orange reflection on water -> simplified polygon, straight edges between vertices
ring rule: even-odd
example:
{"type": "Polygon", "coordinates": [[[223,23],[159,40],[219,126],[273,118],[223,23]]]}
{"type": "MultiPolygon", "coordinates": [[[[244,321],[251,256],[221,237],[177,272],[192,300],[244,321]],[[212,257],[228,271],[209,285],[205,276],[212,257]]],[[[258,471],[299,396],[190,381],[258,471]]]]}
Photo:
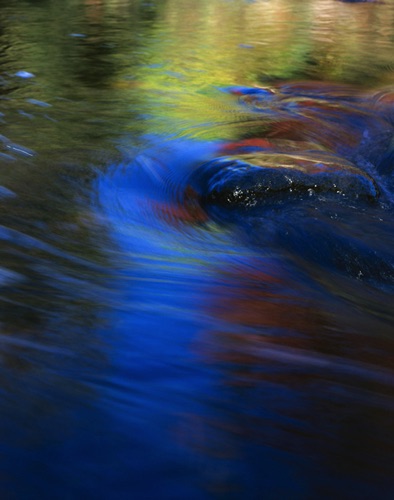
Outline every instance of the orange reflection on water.
{"type": "Polygon", "coordinates": [[[212,288],[206,308],[212,319],[212,325],[202,332],[194,347],[201,359],[220,374],[210,396],[205,396],[206,412],[178,415],[176,437],[179,445],[217,461],[220,475],[206,473],[207,488],[228,492],[241,488],[229,471],[231,460],[248,460],[248,453],[271,448],[302,458],[312,457],[316,467],[328,468],[335,475],[341,474],[344,468],[358,474],[365,469],[378,471],[385,478],[389,472],[385,460],[389,457],[390,447],[380,429],[388,428],[387,406],[391,401],[391,390],[394,378],[388,354],[393,351],[393,340],[377,336],[366,336],[353,325],[346,322],[346,308],[337,310],[337,317],[326,307],[319,307],[321,295],[306,293],[307,284],[297,284],[288,272],[273,259],[258,262],[251,260],[231,265],[222,271],[212,288]]]}
{"type": "Polygon", "coordinates": [[[212,300],[208,306],[209,315],[215,318],[216,326],[210,330],[205,332],[198,344],[199,351],[210,362],[223,362],[234,368],[232,383],[238,384],[245,376],[250,377],[250,366],[262,364],[261,348],[276,345],[308,350],[313,349],[315,336],[326,328],[330,323],[328,316],[319,309],[316,302],[311,299],[305,299],[300,291],[301,286],[294,284],[279,265],[272,261],[267,268],[259,269],[257,262],[235,266],[223,272],[213,291],[212,300]]]}
{"type": "Polygon", "coordinates": [[[270,327],[289,329],[293,331],[308,332],[315,327],[316,321],[320,322],[321,318],[312,307],[301,301],[295,296],[283,294],[277,290],[277,284],[283,284],[283,277],[260,270],[240,269],[240,276],[227,274],[226,279],[227,283],[218,286],[215,292],[216,296],[222,298],[219,302],[212,305],[211,312],[214,316],[230,323],[261,328],[270,327]],[[234,289],[234,294],[228,294],[228,281],[234,289]]]}

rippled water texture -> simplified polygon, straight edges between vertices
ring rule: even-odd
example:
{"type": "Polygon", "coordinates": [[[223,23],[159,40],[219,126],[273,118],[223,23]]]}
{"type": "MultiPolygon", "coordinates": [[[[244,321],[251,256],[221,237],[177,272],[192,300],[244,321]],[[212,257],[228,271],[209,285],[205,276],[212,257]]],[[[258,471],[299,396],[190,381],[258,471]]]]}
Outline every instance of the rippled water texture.
{"type": "Polygon", "coordinates": [[[0,497],[6,499],[237,499],[393,498],[394,225],[394,1],[276,0],[48,0],[34,1],[0,0],[0,352],[0,497]]]}

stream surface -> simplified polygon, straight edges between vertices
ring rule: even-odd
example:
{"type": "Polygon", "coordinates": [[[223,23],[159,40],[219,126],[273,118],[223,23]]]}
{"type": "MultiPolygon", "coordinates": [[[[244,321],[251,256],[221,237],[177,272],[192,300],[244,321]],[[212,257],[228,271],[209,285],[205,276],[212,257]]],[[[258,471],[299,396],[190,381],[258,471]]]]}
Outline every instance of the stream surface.
{"type": "Polygon", "coordinates": [[[394,1],[278,0],[0,0],[0,498],[5,499],[131,499],[146,500],[394,498],[394,364],[394,1]]]}

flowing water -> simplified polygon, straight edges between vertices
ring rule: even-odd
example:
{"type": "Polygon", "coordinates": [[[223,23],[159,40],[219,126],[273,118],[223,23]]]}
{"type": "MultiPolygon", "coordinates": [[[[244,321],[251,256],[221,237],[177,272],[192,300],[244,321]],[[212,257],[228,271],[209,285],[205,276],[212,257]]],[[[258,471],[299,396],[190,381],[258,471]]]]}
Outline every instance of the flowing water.
{"type": "Polygon", "coordinates": [[[357,2],[328,0],[0,0],[0,349],[0,497],[6,499],[236,499],[393,498],[394,322],[394,141],[394,1],[357,2]]]}

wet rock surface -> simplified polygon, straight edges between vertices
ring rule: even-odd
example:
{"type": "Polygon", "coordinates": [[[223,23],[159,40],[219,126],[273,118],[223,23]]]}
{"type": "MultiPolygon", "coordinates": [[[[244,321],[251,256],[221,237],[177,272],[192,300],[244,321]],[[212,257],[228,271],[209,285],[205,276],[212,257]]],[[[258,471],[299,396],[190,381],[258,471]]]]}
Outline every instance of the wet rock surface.
{"type": "Polygon", "coordinates": [[[190,177],[189,192],[193,192],[208,215],[220,224],[230,224],[238,230],[239,237],[247,240],[260,249],[274,246],[311,270],[314,265],[318,274],[326,271],[366,282],[371,286],[380,288],[394,285],[394,257],[386,250],[380,248],[379,241],[394,241],[392,233],[386,222],[392,213],[393,121],[392,93],[383,91],[372,95],[349,86],[307,82],[280,85],[272,89],[255,89],[236,87],[227,90],[238,99],[238,104],[248,110],[250,121],[256,124],[254,137],[248,136],[223,145],[219,156],[199,166],[190,177]]]}
{"type": "Polygon", "coordinates": [[[379,190],[374,180],[367,174],[349,162],[328,153],[307,152],[303,153],[259,153],[220,157],[210,162],[201,167],[192,182],[200,193],[203,202],[231,206],[235,205],[252,208],[258,205],[282,204],[292,200],[301,200],[320,195],[338,197],[345,199],[372,201],[377,199],[379,195],[379,190]]]}
{"type": "Polygon", "coordinates": [[[250,121],[256,123],[261,136],[244,138],[222,146],[223,155],[201,166],[192,176],[191,184],[199,194],[203,203],[247,207],[304,199],[316,195],[326,195],[354,200],[372,201],[378,199],[380,190],[374,177],[391,172],[393,126],[392,121],[392,94],[383,92],[379,95],[370,95],[347,86],[305,82],[280,85],[273,89],[234,87],[226,89],[238,98],[238,103],[248,109],[250,121]]]}

